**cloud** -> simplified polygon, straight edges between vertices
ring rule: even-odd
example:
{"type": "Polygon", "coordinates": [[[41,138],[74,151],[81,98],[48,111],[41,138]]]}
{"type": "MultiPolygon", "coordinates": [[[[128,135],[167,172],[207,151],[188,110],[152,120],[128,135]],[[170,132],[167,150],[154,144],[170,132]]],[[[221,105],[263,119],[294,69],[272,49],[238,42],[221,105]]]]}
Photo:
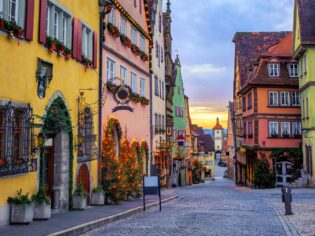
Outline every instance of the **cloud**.
{"type": "Polygon", "coordinates": [[[226,71],[226,68],[224,67],[216,67],[215,65],[211,64],[194,64],[192,65],[184,65],[182,66],[182,70],[185,75],[198,76],[202,77],[207,76],[214,75],[212,74],[222,73],[226,71]]]}

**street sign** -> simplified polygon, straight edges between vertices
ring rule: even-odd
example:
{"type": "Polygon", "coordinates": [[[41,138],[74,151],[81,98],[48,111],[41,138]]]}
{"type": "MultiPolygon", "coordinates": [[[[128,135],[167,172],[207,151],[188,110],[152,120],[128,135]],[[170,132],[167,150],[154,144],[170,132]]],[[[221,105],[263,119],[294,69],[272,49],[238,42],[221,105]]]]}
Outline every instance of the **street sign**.
{"type": "Polygon", "coordinates": [[[148,195],[159,195],[159,200],[160,210],[161,212],[161,194],[160,185],[159,176],[144,176],[143,181],[143,209],[145,212],[145,196],[148,195]]]}

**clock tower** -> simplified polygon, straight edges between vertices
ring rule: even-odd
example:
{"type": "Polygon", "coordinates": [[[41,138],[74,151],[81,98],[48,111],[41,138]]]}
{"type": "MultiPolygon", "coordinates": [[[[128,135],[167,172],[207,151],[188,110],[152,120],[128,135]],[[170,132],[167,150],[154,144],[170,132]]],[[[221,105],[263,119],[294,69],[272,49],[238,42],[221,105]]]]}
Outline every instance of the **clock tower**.
{"type": "Polygon", "coordinates": [[[217,120],[216,124],[213,128],[213,135],[215,147],[215,153],[216,159],[220,159],[223,147],[223,128],[220,123],[219,120],[219,118],[217,118],[217,120]]]}

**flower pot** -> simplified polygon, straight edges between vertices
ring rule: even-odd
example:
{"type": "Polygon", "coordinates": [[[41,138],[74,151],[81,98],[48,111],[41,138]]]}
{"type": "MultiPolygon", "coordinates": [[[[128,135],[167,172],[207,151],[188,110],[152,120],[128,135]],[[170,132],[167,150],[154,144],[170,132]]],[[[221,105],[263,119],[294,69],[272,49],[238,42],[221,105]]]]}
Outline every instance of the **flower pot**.
{"type": "Polygon", "coordinates": [[[92,200],[91,204],[94,205],[104,205],[105,201],[105,196],[104,192],[93,192],[92,195],[92,200]]]}
{"type": "Polygon", "coordinates": [[[10,223],[13,224],[28,224],[33,221],[33,206],[32,204],[28,204],[20,205],[12,204],[11,207],[11,218],[10,223]]]}
{"type": "Polygon", "coordinates": [[[46,220],[50,218],[51,216],[51,205],[45,202],[40,202],[42,203],[35,202],[34,207],[34,214],[33,219],[36,220],[46,220]]]}
{"type": "Polygon", "coordinates": [[[73,200],[73,209],[82,210],[84,210],[86,208],[87,204],[86,196],[74,195],[73,200]]]}

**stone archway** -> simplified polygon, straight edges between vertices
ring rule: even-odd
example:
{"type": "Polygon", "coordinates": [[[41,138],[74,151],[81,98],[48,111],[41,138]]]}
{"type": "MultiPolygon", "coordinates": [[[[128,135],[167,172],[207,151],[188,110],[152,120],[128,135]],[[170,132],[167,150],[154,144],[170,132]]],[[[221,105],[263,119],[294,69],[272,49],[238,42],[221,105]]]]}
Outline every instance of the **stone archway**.
{"type": "Polygon", "coordinates": [[[52,199],[52,208],[59,212],[68,210],[72,204],[72,183],[73,185],[72,176],[73,155],[72,136],[72,129],[71,122],[67,107],[64,101],[61,97],[58,97],[51,102],[43,119],[42,133],[43,133],[46,140],[44,148],[41,152],[40,173],[40,185],[44,186],[46,190],[46,194],[52,199]]]}

